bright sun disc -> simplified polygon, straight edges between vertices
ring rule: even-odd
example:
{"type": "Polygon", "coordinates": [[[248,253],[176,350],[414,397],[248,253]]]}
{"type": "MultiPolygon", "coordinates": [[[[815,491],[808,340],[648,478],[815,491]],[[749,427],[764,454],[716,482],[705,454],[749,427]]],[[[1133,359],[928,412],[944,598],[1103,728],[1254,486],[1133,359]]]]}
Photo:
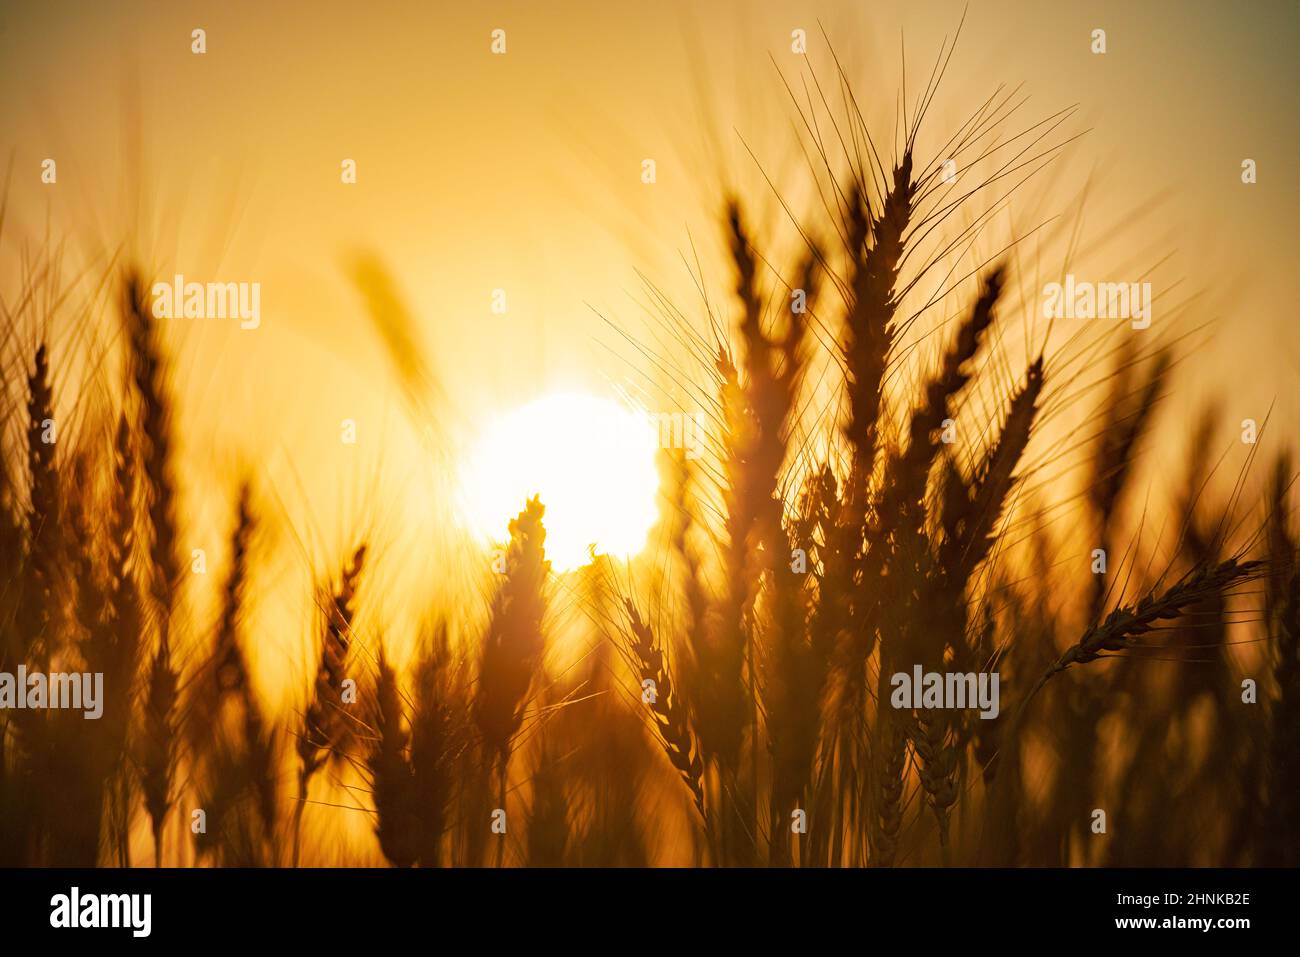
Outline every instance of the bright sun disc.
{"type": "Polygon", "coordinates": [[[546,553],[556,571],[568,571],[588,563],[590,546],[599,554],[628,558],[641,550],[656,519],[657,470],[655,461],[658,435],[648,419],[610,401],[579,394],[560,394],[543,397],[498,419],[482,436],[467,462],[461,481],[462,509],[478,532],[496,542],[508,538],[508,522],[522,510],[528,497],[539,496],[545,508],[546,553]]]}

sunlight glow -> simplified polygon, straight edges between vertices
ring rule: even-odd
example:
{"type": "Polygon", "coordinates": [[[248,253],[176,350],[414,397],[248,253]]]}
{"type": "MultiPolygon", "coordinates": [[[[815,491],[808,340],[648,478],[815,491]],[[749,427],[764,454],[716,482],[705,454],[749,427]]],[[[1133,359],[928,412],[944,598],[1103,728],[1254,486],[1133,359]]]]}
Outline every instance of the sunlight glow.
{"type": "Polygon", "coordinates": [[[508,539],[508,521],[522,510],[528,497],[539,494],[545,507],[546,553],[556,571],[572,570],[589,562],[589,545],[598,553],[626,559],[640,551],[657,516],[658,475],[655,460],[658,436],[649,419],[611,401],[580,394],[553,394],[538,399],[496,420],[479,439],[462,474],[461,491],[463,513],[477,531],[495,543],[508,539]]]}

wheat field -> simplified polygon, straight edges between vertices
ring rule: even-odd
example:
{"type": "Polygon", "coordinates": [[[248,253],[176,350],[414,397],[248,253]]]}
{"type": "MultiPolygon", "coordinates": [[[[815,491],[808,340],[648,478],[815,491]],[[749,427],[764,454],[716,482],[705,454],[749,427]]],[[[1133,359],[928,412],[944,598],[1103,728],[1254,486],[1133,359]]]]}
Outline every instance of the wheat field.
{"type": "MultiPolygon", "coordinates": [[[[1193,297],[1166,333],[1121,321],[1068,331],[1038,311],[1037,287],[1070,271],[1031,255],[1026,228],[1005,245],[976,242],[1009,199],[1031,191],[1079,132],[1068,109],[1027,120],[1012,89],[975,102],[945,84],[946,45],[917,90],[867,88],[827,55],[820,62],[826,89],[783,71],[808,189],[760,195],[719,187],[706,200],[723,259],[699,270],[695,302],[643,288],[652,332],[612,331],[647,366],[669,412],[701,410],[698,448],[670,436],[655,449],[656,505],[645,547],[632,557],[591,552],[577,567],[559,567],[548,548],[548,500],[541,494],[514,501],[502,540],[447,543],[448,528],[421,529],[447,573],[422,585],[399,575],[426,560],[375,528],[376,500],[346,513],[344,533],[300,551],[309,589],[282,571],[284,543],[313,537],[286,517],[285,492],[251,458],[207,476],[223,491],[202,502],[178,448],[210,441],[178,413],[186,388],[154,290],[172,277],[130,240],[86,272],[70,268],[58,241],[23,242],[0,230],[7,285],[0,297],[0,675],[102,675],[98,717],[33,703],[0,708],[0,866],[511,867],[1297,866],[1300,860],[1300,570],[1289,443],[1262,416],[1257,437],[1208,406],[1188,427],[1172,413],[1204,314],[1193,297]],[[287,661],[257,611],[295,588],[300,660],[287,661]],[[980,707],[934,705],[920,689],[928,675],[954,676],[980,707]],[[874,128],[861,101],[875,95],[904,104],[896,128],[874,128]],[[200,560],[193,551],[202,522],[223,530],[200,560]],[[968,111],[948,127],[931,114],[940,98],[968,111]]],[[[438,475],[452,466],[442,426],[452,415],[395,274],[377,257],[358,259],[348,276],[423,445],[411,453],[438,475]]],[[[304,379],[304,394],[327,393],[329,381],[304,379]]]]}

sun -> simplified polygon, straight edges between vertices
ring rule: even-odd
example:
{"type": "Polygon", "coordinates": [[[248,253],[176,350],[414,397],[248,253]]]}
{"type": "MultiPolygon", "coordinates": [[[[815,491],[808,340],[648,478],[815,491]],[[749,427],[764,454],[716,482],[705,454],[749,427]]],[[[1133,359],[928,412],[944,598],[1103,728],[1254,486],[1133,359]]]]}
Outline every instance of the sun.
{"type": "Polygon", "coordinates": [[[582,394],[566,393],[546,395],[499,418],[481,435],[462,472],[460,486],[463,513],[476,531],[493,542],[507,539],[509,520],[521,511],[529,497],[538,495],[545,507],[546,553],[556,571],[568,571],[588,563],[592,546],[596,553],[625,558],[640,552],[657,517],[658,474],[655,459],[659,435],[648,418],[612,401],[582,394]]]}

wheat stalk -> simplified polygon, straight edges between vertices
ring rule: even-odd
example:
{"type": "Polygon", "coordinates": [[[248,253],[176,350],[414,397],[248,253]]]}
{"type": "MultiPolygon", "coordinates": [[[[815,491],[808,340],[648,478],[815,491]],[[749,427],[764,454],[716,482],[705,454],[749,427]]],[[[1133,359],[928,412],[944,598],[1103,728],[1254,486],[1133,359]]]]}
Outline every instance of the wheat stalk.
{"type": "Polygon", "coordinates": [[[345,730],[340,709],[342,684],[345,678],[353,636],[352,623],[355,612],[356,595],[368,550],[363,543],[354,552],[336,588],[332,590],[326,601],[317,670],[297,741],[297,750],[301,764],[298,782],[298,801],[293,824],[292,866],[299,865],[301,821],[306,802],[310,780],[335,749],[345,730]]]}
{"type": "Polygon", "coordinates": [[[415,810],[415,780],[409,752],[409,735],[405,727],[401,695],[396,674],[388,661],[381,641],[377,664],[377,688],[373,712],[374,738],[369,748],[367,762],[372,781],[372,797],[376,813],[375,832],[384,855],[397,867],[409,867],[419,859],[418,826],[415,810]]]}
{"type": "Polygon", "coordinates": [[[694,805],[702,821],[708,822],[704,792],[704,769],[684,707],[678,697],[663,651],[656,642],[651,628],[642,619],[630,599],[624,599],[624,605],[629,618],[632,637],[631,649],[638,666],[639,680],[652,682],[653,693],[639,698],[646,701],[654,717],[657,736],[670,762],[691,794],[694,805]]]}
{"type": "Polygon", "coordinates": [[[1050,666],[1036,682],[1020,706],[1021,714],[1040,689],[1053,677],[1075,664],[1083,664],[1139,646],[1141,637],[1150,632],[1157,622],[1177,618],[1185,609],[1221,592],[1227,587],[1262,573],[1267,566],[1265,561],[1229,559],[1215,565],[1201,568],[1162,593],[1150,592],[1135,604],[1116,608],[1100,622],[1092,626],[1050,666]]]}

